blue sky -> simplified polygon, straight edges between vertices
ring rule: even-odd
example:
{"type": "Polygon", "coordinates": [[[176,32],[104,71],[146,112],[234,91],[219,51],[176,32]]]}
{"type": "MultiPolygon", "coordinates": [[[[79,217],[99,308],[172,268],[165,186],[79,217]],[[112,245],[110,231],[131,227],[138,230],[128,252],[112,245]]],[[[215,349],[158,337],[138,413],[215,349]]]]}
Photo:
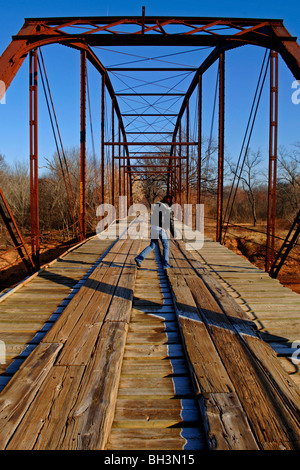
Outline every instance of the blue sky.
{"type": "MultiPolygon", "coordinates": [[[[74,16],[140,15],[144,4],[148,15],[153,15],[281,18],[291,34],[300,37],[299,4],[294,1],[246,1],[240,0],[205,2],[194,0],[187,2],[164,0],[126,0],[104,0],[100,2],[93,0],[80,1],[76,0],[53,1],[33,0],[29,1],[13,0],[1,7],[0,55],[9,43],[12,35],[17,33],[22,26],[25,17],[74,16]]],[[[234,161],[237,158],[245,129],[264,53],[262,49],[249,46],[227,53],[226,64],[226,111],[225,140],[227,151],[234,161]]],[[[79,145],[79,54],[62,46],[55,45],[44,48],[43,52],[52,93],[65,148],[79,145]]],[[[6,105],[0,105],[0,151],[10,163],[28,161],[28,61],[26,60],[14,80],[6,95],[6,105]]],[[[291,100],[293,76],[280,58],[279,67],[279,144],[288,146],[300,139],[299,130],[300,105],[293,104],[291,100]]],[[[150,48],[146,51],[141,48],[123,48],[121,52],[117,51],[99,49],[95,50],[105,66],[138,60],[137,56],[152,57],[165,56],[162,60],[188,65],[198,66],[210,51],[204,50],[185,53],[183,49],[177,48],[161,50],[150,48]],[[170,56],[175,52],[180,53],[176,56],[170,56]]],[[[44,164],[43,157],[50,158],[53,154],[55,147],[43,96],[40,90],[39,105],[39,134],[40,166],[42,171],[44,164]]],[[[264,92],[251,143],[253,150],[260,148],[266,159],[268,148],[268,85],[264,92]]],[[[203,128],[203,136],[209,136],[212,116],[212,107],[216,77],[216,67],[212,67],[204,77],[203,128]]],[[[99,133],[99,76],[89,67],[88,72],[91,97],[91,107],[96,150],[98,153],[100,140],[99,133]]],[[[141,85],[140,77],[125,77],[120,75],[112,77],[113,84],[118,92],[125,88],[124,81],[134,86],[141,85]]],[[[185,74],[164,83],[184,92],[187,88],[192,76],[185,74]]],[[[136,103],[122,100],[119,105],[124,109],[135,109],[136,103]]],[[[88,148],[91,149],[91,139],[88,132],[88,148]]],[[[165,85],[161,81],[155,87],[165,85]]],[[[215,122],[214,131],[215,136],[217,131],[215,122]]],[[[154,64],[163,66],[162,62],[154,64]]]]}

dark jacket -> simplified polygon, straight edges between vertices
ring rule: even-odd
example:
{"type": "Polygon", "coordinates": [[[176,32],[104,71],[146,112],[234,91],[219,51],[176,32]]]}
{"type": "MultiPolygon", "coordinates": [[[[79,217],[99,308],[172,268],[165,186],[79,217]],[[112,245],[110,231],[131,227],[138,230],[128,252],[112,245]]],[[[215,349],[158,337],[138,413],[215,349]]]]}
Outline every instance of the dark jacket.
{"type": "Polygon", "coordinates": [[[173,237],[175,236],[174,223],[174,214],[171,208],[168,204],[161,202],[157,202],[156,204],[152,205],[151,220],[151,225],[157,226],[164,229],[164,230],[168,230],[169,229],[173,237]]]}

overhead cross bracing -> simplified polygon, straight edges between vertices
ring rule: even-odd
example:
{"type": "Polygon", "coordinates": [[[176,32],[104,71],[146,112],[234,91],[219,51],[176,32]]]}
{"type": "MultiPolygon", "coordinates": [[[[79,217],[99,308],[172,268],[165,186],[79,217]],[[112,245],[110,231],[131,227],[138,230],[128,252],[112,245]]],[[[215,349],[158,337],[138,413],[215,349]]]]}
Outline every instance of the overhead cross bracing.
{"type": "MultiPolygon", "coordinates": [[[[299,448],[299,392],[292,378],[299,382],[299,373],[280,367],[279,357],[293,358],[299,303],[298,295],[286,291],[277,281],[220,245],[232,206],[223,213],[223,192],[225,141],[224,129],[227,58],[232,50],[247,45],[259,47],[264,55],[244,142],[248,144],[261,93],[271,70],[269,85],[272,113],[266,131],[270,136],[270,154],[268,226],[268,267],[274,257],[276,178],[278,112],[278,55],[282,58],[296,79],[300,78],[300,55],[298,42],[286,30],[281,19],[147,17],[144,10],[140,17],[46,18],[29,18],[0,58],[0,78],[7,88],[29,54],[31,229],[31,252],[26,253],[26,261],[35,274],[2,297],[1,326],[5,329],[11,364],[1,377],[1,401],[0,419],[3,425],[0,440],[1,448],[125,448],[129,445],[141,448],[159,445],[179,449],[188,444],[194,447],[268,449],[299,448]],[[191,253],[180,241],[171,240],[170,272],[161,273],[159,251],[142,268],[138,270],[133,260],[139,250],[140,240],[120,239],[111,245],[87,236],[87,133],[91,124],[91,135],[101,145],[97,180],[98,203],[116,203],[120,194],[131,204],[135,180],[154,178],[182,204],[191,200],[191,182],[199,203],[204,180],[201,172],[204,164],[202,118],[204,90],[203,76],[212,68],[214,73],[210,86],[213,104],[212,116],[218,123],[215,151],[217,164],[217,243],[206,239],[204,251],[191,253]],[[63,258],[39,271],[39,200],[39,120],[38,107],[39,91],[45,94],[70,211],[71,223],[80,245],[63,258]],[[80,105],[78,112],[80,123],[80,175],[76,194],[68,166],[48,73],[46,46],[52,43],[72,47],[79,58],[80,105]],[[97,72],[98,101],[91,99],[91,68],[97,72]],[[98,113],[97,137],[93,132],[91,107],[98,113]],[[21,353],[14,362],[15,345],[21,353]],[[29,351],[21,349],[31,339],[29,351]],[[272,348],[263,340],[266,336],[272,348]]],[[[15,238],[16,248],[25,259],[22,240],[3,196],[5,225],[15,238]]],[[[125,213],[124,218],[109,226],[128,224],[125,213]]],[[[212,150],[212,131],[208,143],[207,158],[212,150]]],[[[233,200],[238,185],[232,188],[233,200]]]]}
{"type": "MultiPolygon", "coordinates": [[[[223,205],[225,94],[225,55],[234,49],[247,45],[257,46],[269,52],[268,62],[272,71],[273,82],[270,86],[273,113],[270,117],[270,163],[266,269],[269,270],[274,258],[276,179],[278,100],[278,54],[297,80],[300,76],[300,48],[296,40],[286,29],[281,19],[237,18],[166,17],[151,17],[146,15],[144,6],[142,15],[129,17],[45,18],[26,18],[24,25],[1,56],[0,63],[0,79],[7,89],[28,54],[30,58],[32,81],[30,91],[31,113],[30,122],[32,173],[32,238],[34,242],[33,251],[37,267],[39,254],[37,167],[38,153],[37,78],[40,73],[44,86],[48,84],[42,53],[44,46],[52,44],[60,44],[79,50],[81,55],[81,87],[80,136],[81,170],[80,208],[78,212],[67,172],[64,176],[73,218],[73,224],[83,240],[86,233],[86,179],[87,112],[91,113],[87,62],[91,64],[101,76],[101,155],[99,183],[100,201],[104,202],[105,159],[110,158],[112,176],[111,203],[117,201],[117,192],[128,195],[128,202],[132,200],[134,176],[139,171],[138,179],[143,176],[136,165],[140,165],[146,176],[150,176],[147,163],[154,150],[158,152],[155,159],[167,162],[166,166],[151,172],[151,178],[159,177],[166,190],[171,193],[180,201],[189,202],[189,173],[193,165],[193,183],[196,187],[197,200],[200,204],[204,156],[202,154],[202,133],[203,75],[214,65],[217,71],[213,116],[218,115],[218,126],[217,225],[216,238],[221,243],[224,222],[223,205]],[[119,167],[119,185],[115,184],[115,171],[119,167]]],[[[207,151],[207,162],[211,149],[211,137],[207,151]]],[[[233,204],[239,177],[233,195],[233,204]]],[[[49,107],[53,103],[50,95],[49,107]]]]}

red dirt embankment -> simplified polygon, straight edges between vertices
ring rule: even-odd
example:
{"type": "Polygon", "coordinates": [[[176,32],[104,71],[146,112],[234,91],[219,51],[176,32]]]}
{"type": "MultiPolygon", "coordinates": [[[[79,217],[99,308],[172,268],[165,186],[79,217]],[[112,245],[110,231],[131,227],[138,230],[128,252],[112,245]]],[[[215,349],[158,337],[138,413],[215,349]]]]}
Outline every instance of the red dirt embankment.
{"type": "MultiPolygon", "coordinates": [[[[4,250],[0,254],[0,292],[12,287],[13,287],[27,277],[28,273],[23,263],[18,256],[16,249],[5,253],[4,250]]],[[[51,240],[51,242],[43,241],[40,252],[40,265],[42,266],[57,258],[65,252],[72,246],[78,242],[74,240],[67,242],[60,242],[51,240]]],[[[30,248],[28,246],[29,251],[30,253],[30,248]]]]}
{"type": "MultiPolygon", "coordinates": [[[[247,259],[261,269],[265,269],[265,249],[266,235],[255,231],[265,232],[265,225],[256,226],[246,225],[243,227],[230,227],[226,235],[225,246],[241,256],[247,259]]],[[[28,274],[23,263],[19,261],[8,268],[6,266],[18,259],[16,251],[12,251],[2,256],[0,251],[0,292],[15,285],[23,280],[28,274]]],[[[286,261],[279,274],[278,279],[282,284],[300,294],[300,271],[299,267],[300,251],[300,247],[296,246],[290,253],[290,257],[286,261]]],[[[41,245],[41,251],[40,256],[41,262],[41,266],[55,259],[66,251],[78,241],[74,240],[70,242],[48,241],[44,239],[41,245]]],[[[209,223],[205,228],[205,235],[215,240],[215,226],[209,223]]],[[[286,236],[287,230],[282,230],[277,233],[278,237],[283,238],[286,236]]],[[[276,240],[275,249],[279,249],[283,240],[276,240]]]]}
{"type": "MultiPolygon", "coordinates": [[[[266,228],[264,224],[255,226],[246,225],[237,227],[230,226],[227,231],[225,241],[225,246],[246,259],[261,269],[265,270],[265,260],[266,228]]],[[[300,294],[300,246],[296,245],[291,251],[288,257],[282,267],[277,278],[284,286],[288,287],[294,291],[300,294]]],[[[288,230],[282,229],[278,229],[276,232],[277,239],[275,241],[275,250],[279,250],[287,234],[288,230]]],[[[215,227],[209,224],[205,229],[205,234],[215,240],[215,227]]]]}

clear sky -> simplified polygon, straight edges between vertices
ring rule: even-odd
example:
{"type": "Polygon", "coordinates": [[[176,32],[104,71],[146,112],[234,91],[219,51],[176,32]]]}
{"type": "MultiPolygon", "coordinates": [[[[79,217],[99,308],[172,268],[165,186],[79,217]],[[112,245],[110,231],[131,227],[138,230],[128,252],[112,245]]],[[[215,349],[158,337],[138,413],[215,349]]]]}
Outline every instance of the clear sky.
{"type": "MultiPolygon", "coordinates": [[[[278,18],[282,19],[289,32],[294,36],[300,37],[299,3],[291,0],[256,0],[250,1],[238,0],[206,2],[195,0],[184,2],[165,0],[105,0],[101,1],[89,0],[82,1],[76,0],[12,0],[1,6],[0,55],[11,41],[11,36],[19,31],[26,17],[73,16],[140,15],[144,4],[146,8],[146,15],[239,17],[278,18]]],[[[263,49],[246,46],[226,55],[226,128],[225,141],[227,150],[234,160],[237,158],[245,129],[264,53],[263,49]]],[[[43,51],[53,97],[65,148],[79,145],[79,54],[62,46],[46,46],[43,51]]],[[[14,80],[6,95],[6,104],[0,104],[0,153],[4,154],[8,162],[28,162],[28,60],[26,60],[14,80]]],[[[105,66],[113,65],[141,59],[141,57],[165,57],[161,60],[188,65],[199,66],[210,50],[187,52],[181,48],[166,49],[150,48],[146,51],[141,48],[119,48],[119,52],[100,49],[94,49],[105,66]],[[175,52],[180,54],[171,56],[175,52]]],[[[279,76],[279,143],[288,146],[300,140],[299,129],[300,104],[294,105],[291,101],[293,77],[284,62],[280,59],[279,76]]],[[[39,107],[39,128],[40,166],[43,167],[43,157],[50,158],[55,150],[55,146],[43,97],[40,90],[39,107]]],[[[259,147],[265,157],[268,151],[268,86],[263,94],[261,106],[256,123],[251,146],[255,151],[259,147]]],[[[216,77],[216,66],[204,76],[203,131],[204,136],[209,136],[212,116],[212,107],[216,77]]],[[[99,131],[100,127],[99,106],[99,79],[93,70],[89,67],[89,80],[92,103],[93,127],[97,152],[100,144],[99,131]]],[[[124,81],[131,86],[142,85],[137,76],[130,78],[120,76],[112,76],[112,83],[118,92],[125,88],[124,81]]],[[[192,75],[173,77],[173,82],[166,81],[166,85],[185,91],[189,85],[192,75]]],[[[120,101],[122,109],[134,109],[136,103],[120,101]]],[[[134,63],[141,66],[149,63],[134,63]]],[[[167,63],[159,62],[160,67],[167,63]]],[[[216,124],[213,131],[216,137],[216,124]]],[[[161,81],[156,87],[164,85],[161,81]]],[[[151,77],[152,82],[157,77],[151,77]]],[[[90,139],[88,143],[90,149],[91,143],[90,139]]],[[[192,120],[191,129],[194,125],[192,120]]]]}

